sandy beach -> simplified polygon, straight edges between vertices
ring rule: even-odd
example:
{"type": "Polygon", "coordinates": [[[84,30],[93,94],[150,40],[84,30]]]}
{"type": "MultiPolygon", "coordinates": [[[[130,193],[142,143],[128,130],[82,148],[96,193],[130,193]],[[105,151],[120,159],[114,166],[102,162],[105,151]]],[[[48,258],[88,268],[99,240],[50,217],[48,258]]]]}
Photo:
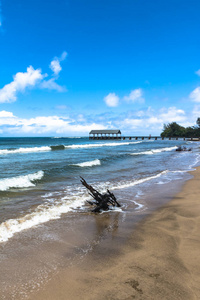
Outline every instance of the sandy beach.
{"type": "Polygon", "coordinates": [[[199,255],[200,247],[200,237],[199,233],[200,219],[200,202],[199,198],[200,190],[200,166],[193,172],[194,178],[186,182],[181,191],[168,203],[140,222],[133,230],[131,235],[118,251],[115,251],[110,244],[97,248],[81,262],[77,265],[64,269],[60,272],[42,289],[31,297],[35,300],[46,299],[54,300],[71,299],[136,299],[188,299],[199,299],[200,291],[200,259],[199,255]],[[105,255],[111,253],[113,250],[113,255],[105,255]]]}

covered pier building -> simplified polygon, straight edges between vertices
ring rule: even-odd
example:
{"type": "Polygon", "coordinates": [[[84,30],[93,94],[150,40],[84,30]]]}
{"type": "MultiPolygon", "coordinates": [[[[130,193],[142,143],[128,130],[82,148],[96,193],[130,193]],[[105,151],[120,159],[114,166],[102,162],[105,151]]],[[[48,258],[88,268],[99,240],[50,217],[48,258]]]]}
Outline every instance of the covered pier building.
{"type": "Polygon", "coordinates": [[[89,134],[89,139],[99,140],[104,139],[102,140],[111,139],[121,139],[121,131],[118,129],[114,130],[91,130],[89,134]]]}

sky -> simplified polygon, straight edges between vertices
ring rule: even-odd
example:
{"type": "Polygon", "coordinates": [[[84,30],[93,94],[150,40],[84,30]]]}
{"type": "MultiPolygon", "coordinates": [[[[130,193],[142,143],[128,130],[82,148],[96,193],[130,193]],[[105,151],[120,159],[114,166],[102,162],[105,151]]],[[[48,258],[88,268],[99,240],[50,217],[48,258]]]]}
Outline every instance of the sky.
{"type": "Polygon", "coordinates": [[[88,136],[89,131],[93,129],[120,129],[123,135],[160,135],[164,124],[175,122],[186,127],[195,125],[200,113],[200,22],[199,14],[200,8],[200,0],[63,0],[0,0],[0,137],[31,136],[88,136]]]}

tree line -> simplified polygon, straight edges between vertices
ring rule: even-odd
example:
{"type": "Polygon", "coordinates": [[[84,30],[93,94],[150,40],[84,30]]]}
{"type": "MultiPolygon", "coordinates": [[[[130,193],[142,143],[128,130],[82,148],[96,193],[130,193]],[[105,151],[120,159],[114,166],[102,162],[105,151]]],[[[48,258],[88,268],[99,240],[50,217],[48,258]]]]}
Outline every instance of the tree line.
{"type": "Polygon", "coordinates": [[[190,127],[186,127],[181,126],[175,122],[164,124],[164,126],[163,130],[161,134],[161,137],[189,137],[191,138],[200,137],[200,118],[198,118],[196,122],[197,125],[190,127]]]}

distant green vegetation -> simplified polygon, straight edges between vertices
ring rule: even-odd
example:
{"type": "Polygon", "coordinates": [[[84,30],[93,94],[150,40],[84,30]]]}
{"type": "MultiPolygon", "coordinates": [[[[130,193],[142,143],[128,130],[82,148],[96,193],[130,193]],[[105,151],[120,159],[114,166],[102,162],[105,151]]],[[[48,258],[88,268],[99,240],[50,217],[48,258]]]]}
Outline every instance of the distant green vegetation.
{"type": "Polygon", "coordinates": [[[161,133],[161,137],[200,137],[200,118],[198,118],[196,122],[197,125],[196,126],[188,127],[184,128],[186,127],[181,126],[175,122],[164,124],[163,132],[161,133]]]}

